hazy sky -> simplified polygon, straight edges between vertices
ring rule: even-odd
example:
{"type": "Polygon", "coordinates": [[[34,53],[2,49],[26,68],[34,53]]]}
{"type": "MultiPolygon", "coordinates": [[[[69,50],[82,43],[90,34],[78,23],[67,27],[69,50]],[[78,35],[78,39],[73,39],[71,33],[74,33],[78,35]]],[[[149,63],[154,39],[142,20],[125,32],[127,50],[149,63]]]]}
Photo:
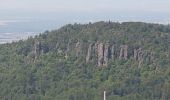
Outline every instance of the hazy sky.
{"type": "Polygon", "coordinates": [[[49,30],[58,28],[66,24],[71,23],[85,23],[99,21],[109,21],[107,20],[123,22],[124,21],[140,21],[145,22],[158,23],[169,24],[170,22],[170,0],[0,0],[0,43],[4,43],[20,39],[24,37],[28,37],[29,35],[33,33],[37,33],[42,32],[48,29],[49,30]]]}
{"type": "Polygon", "coordinates": [[[170,21],[170,0],[0,0],[0,25],[4,25],[6,21],[10,21],[6,19],[12,19],[19,18],[17,19],[31,18],[36,18],[49,19],[51,18],[63,20],[65,19],[74,21],[94,21],[103,20],[124,21],[141,21],[152,22],[169,23],[170,21]]]}
{"type": "Polygon", "coordinates": [[[26,11],[49,12],[92,12],[109,11],[136,11],[155,12],[165,12],[170,13],[170,0],[0,0],[0,9],[5,11],[6,10],[26,11]]]}

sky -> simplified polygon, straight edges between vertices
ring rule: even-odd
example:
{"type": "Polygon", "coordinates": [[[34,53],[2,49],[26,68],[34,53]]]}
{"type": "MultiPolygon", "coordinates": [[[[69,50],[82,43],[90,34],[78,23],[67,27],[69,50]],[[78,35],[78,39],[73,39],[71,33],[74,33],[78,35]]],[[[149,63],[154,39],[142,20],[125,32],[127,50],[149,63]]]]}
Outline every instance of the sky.
{"type": "Polygon", "coordinates": [[[66,0],[0,0],[1,1],[0,5],[0,9],[5,11],[6,10],[26,11],[37,12],[93,12],[110,11],[136,11],[155,12],[170,12],[168,9],[170,5],[170,0],[68,0],[70,1],[66,0]]]}
{"type": "Polygon", "coordinates": [[[86,23],[100,21],[126,22],[130,21],[137,22],[145,22],[152,23],[169,24],[170,22],[170,0],[0,0],[0,43],[5,43],[9,41],[16,40],[30,36],[35,35],[35,33],[43,32],[46,30],[51,30],[59,28],[64,25],[66,24],[75,23],[86,23]]]}
{"type": "Polygon", "coordinates": [[[123,21],[139,21],[152,22],[169,23],[170,21],[170,0],[0,0],[0,25],[5,25],[6,23],[12,21],[8,19],[14,19],[16,22],[16,19],[22,20],[34,18],[35,19],[57,19],[57,18],[61,20],[75,21],[80,21],[80,22],[104,20],[123,21]]]}

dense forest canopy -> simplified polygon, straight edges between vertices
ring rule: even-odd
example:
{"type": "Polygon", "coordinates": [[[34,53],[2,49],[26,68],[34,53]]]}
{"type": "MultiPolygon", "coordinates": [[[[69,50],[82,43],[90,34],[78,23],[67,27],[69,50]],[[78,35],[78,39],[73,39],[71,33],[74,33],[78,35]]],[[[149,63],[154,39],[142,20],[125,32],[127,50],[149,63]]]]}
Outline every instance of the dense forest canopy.
{"type": "Polygon", "coordinates": [[[170,100],[170,26],[168,25],[144,23],[142,22],[125,22],[121,23],[115,22],[104,22],[100,22],[85,24],[69,24],[60,28],[59,30],[47,31],[37,36],[28,38],[27,40],[21,40],[17,42],[9,43],[0,45],[0,99],[3,100],[103,100],[103,91],[107,91],[107,100],[170,100]]]}

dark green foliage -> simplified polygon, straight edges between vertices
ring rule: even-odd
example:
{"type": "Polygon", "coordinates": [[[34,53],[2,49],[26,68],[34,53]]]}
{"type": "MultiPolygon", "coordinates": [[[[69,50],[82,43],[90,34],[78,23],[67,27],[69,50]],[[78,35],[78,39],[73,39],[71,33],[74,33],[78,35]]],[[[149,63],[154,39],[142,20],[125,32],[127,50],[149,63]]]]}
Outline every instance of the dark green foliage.
{"type": "MultiPolygon", "coordinates": [[[[33,38],[31,37],[26,40],[13,43],[0,45],[0,99],[3,100],[103,100],[103,91],[107,90],[107,100],[170,100],[170,26],[168,25],[151,24],[139,22],[127,22],[123,23],[105,22],[98,22],[96,23],[67,25],[59,29],[50,32],[48,31],[40,35],[33,38]],[[129,56],[127,60],[114,59],[109,61],[107,66],[97,67],[96,64],[96,59],[92,59],[90,63],[86,63],[85,60],[87,53],[88,44],[98,42],[96,41],[109,42],[117,47],[125,44],[129,46],[129,54],[133,54],[133,49],[141,47],[146,50],[154,52],[155,56],[153,61],[149,62],[147,58],[140,68],[138,68],[138,62],[134,60],[129,56]],[[82,46],[83,49],[77,58],[76,56],[75,45],[78,41],[84,44],[82,46]],[[35,48],[35,44],[40,41],[39,48],[35,48]],[[67,52],[68,59],[65,58],[67,52]]],[[[95,54],[91,55],[95,58],[95,54]]],[[[117,49],[116,52],[120,52],[117,49]]]]}

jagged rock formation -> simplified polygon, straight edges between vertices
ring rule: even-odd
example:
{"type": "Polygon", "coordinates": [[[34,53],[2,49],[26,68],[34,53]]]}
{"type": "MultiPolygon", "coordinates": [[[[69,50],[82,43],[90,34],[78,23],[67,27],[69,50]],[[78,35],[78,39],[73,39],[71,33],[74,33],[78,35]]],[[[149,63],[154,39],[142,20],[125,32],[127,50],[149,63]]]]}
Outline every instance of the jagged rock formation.
{"type": "Polygon", "coordinates": [[[151,52],[150,56],[150,60],[148,61],[152,62],[153,61],[155,57],[153,56],[155,55],[154,52],[151,52]]]}
{"type": "Polygon", "coordinates": [[[35,62],[37,58],[38,58],[41,53],[41,44],[38,40],[38,42],[35,42],[34,47],[33,55],[34,59],[33,57],[34,61],[35,62]]]}
{"type": "Polygon", "coordinates": [[[134,53],[133,56],[134,60],[137,60],[138,53],[137,49],[134,49],[134,53]]]}
{"type": "Polygon", "coordinates": [[[41,42],[38,41],[34,43],[32,50],[32,52],[30,52],[30,55],[29,53],[26,59],[28,60],[26,61],[28,65],[30,63],[32,62],[35,62],[36,60],[43,51],[41,46],[41,42]]]}
{"type": "Polygon", "coordinates": [[[137,48],[139,49],[134,49],[134,56],[133,54],[134,60],[135,60],[139,62],[138,64],[138,68],[140,68],[142,63],[144,59],[143,60],[144,56],[144,52],[145,53],[142,49],[143,48],[137,48]]]}
{"type": "Polygon", "coordinates": [[[110,55],[109,51],[110,47],[109,43],[108,43],[104,45],[104,56],[103,54],[104,58],[103,65],[107,66],[107,65],[109,58],[109,53],[110,55]]]}
{"type": "Polygon", "coordinates": [[[41,43],[40,42],[36,42],[34,45],[34,53],[38,56],[40,54],[41,50],[41,43]]]}
{"type": "Polygon", "coordinates": [[[144,59],[143,60],[144,53],[140,47],[138,50],[138,59],[139,65],[138,63],[138,68],[140,68],[142,63],[144,59]]]}
{"type": "Polygon", "coordinates": [[[79,41],[76,43],[75,49],[76,51],[76,57],[78,57],[81,51],[81,45],[79,41]]]}
{"type": "Polygon", "coordinates": [[[149,62],[148,63],[153,61],[154,59],[154,53],[150,51],[144,50],[141,48],[137,48],[139,49],[134,49],[134,52],[133,57],[135,61],[138,61],[138,68],[140,68],[142,63],[145,61],[145,62],[149,62]]]}
{"type": "Polygon", "coordinates": [[[68,42],[66,51],[65,52],[65,58],[67,61],[68,57],[68,53],[70,49],[70,43],[68,42]]]}
{"type": "MultiPolygon", "coordinates": [[[[97,66],[107,66],[109,59],[114,58],[115,57],[114,52],[114,46],[112,46],[108,43],[97,42],[94,44],[95,52],[97,54],[95,54],[97,58],[97,66]]],[[[88,48],[88,50],[86,58],[86,62],[89,62],[90,56],[91,58],[91,53],[93,46],[91,43],[88,48]]]]}
{"type": "MultiPolygon", "coordinates": [[[[75,55],[77,58],[77,60],[80,56],[81,55],[79,54],[84,52],[86,54],[85,61],[87,63],[93,62],[96,63],[97,66],[107,66],[110,59],[111,60],[117,60],[115,59],[123,60],[127,60],[132,57],[133,57],[134,60],[138,62],[138,68],[140,68],[143,62],[147,62],[147,63],[151,62],[154,58],[154,54],[153,52],[144,50],[141,48],[127,49],[130,47],[127,45],[118,45],[107,42],[106,43],[97,41],[96,43],[86,43],[86,47],[85,44],[81,43],[79,41],[75,43],[74,46],[69,43],[68,44],[66,50],[63,50],[60,48],[57,49],[59,55],[59,53],[62,53],[63,55],[63,52],[66,60],[69,56],[69,51],[72,51],[71,48],[72,50],[71,46],[73,46],[75,51],[75,55]],[[133,50],[133,52],[129,51],[132,50],[133,50]]],[[[36,55],[38,55],[41,53],[41,43],[37,42],[35,45],[35,49],[34,51],[36,55]]],[[[38,56],[34,57],[36,58],[38,56]]]]}
{"type": "Polygon", "coordinates": [[[88,63],[89,62],[91,57],[92,49],[93,44],[91,43],[90,42],[88,49],[86,59],[86,63],[88,63]]]}
{"type": "Polygon", "coordinates": [[[128,46],[127,45],[123,45],[120,47],[120,51],[119,58],[120,60],[123,59],[127,60],[128,52],[128,46]]]}
{"type": "Polygon", "coordinates": [[[110,49],[111,50],[110,53],[112,59],[115,59],[116,55],[115,54],[115,46],[113,44],[110,49]]]}
{"type": "Polygon", "coordinates": [[[128,46],[126,44],[124,47],[124,59],[127,60],[128,56],[128,46]]]}
{"type": "Polygon", "coordinates": [[[98,61],[98,66],[102,66],[103,65],[104,53],[104,44],[103,43],[99,43],[98,45],[97,43],[97,56],[98,60],[97,63],[98,61]]]}

